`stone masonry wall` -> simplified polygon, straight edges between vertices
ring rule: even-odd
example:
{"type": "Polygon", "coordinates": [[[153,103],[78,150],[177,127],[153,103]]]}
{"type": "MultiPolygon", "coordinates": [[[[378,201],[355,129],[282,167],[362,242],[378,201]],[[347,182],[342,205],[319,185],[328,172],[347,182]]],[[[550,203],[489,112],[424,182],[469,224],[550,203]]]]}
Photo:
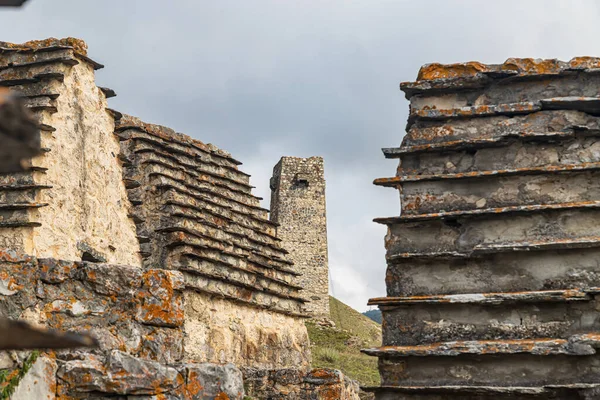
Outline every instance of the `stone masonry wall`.
{"type": "Polygon", "coordinates": [[[312,317],[329,317],[329,285],[327,233],[324,166],[322,157],[301,158],[291,157],[283,157],[274,168],[271,183],[272,194],[270,220],[278,225],[276,234],[282,239],[282,245],[289,253],[289,259],[294,262],[294,269],[302,274],[296,278],[296,284],[303,288],[303,296],[311,301],[305,306],[312,317]]]}
{"type": "Polygon", "coordinates": [[[303,319],[230,302],[221,298],[191,291],[185,291],[185,339],[184,343],[186,360],[193,362],[235,363],[238,367],[249,367],[263,369],[289,368],[308,369],[310,361],[310,352],[308,336],[303,319]]]}
{"type": "Polygon", "coordinates": [[[374,389],[379,399],[599,399],[600,325],[598,298],[600,283],[600,182],[597,177],[600,166],[600,58],[580,57],[567,62],[552,60],[510,59],[499,65],[487,65],[475,62],[449,65],[432,64],[422,67],[417,81],[400,84],[411,104],[407,132],[400,148],[383,149],[386,157],[401,159],[395,177],[376,179],[375,184],[399,189],[401,201],[401,216],[376,219],[387,226],[387,297],[372,299],[369,304],[379,306],[383,314],[383,347],[364,350],[368,354],[379,357],[382,386],[374,389]]]}

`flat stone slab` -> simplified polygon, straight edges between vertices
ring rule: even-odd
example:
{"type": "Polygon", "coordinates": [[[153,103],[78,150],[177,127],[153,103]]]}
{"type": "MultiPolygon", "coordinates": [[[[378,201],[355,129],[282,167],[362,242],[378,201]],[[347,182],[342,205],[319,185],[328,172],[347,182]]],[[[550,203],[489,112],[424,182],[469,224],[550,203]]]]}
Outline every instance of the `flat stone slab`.
{"type": "Polygon", "coordinates": [[[566,290],[555,290],[507,293],[483,293],[461,294],[441,295],[373,298],[369,300],[368,306],[396,306],[412,304],[485,304],[493,305],[509,303],[532,302],[559,302],[582,301],[588,301],[592,299],[590,295],[585,291],[576,289],[570,289],[566,290]]]}
{"type": "Polygon", "coordinates": [[[414,356],[418,357],[431,356],[455,356],[469,354],[479,355],[518,354],[526,353],[534,355],[563,355],[580,356],[596,354],[596,349],[600,344],[600,334],[582,334],[572,336],[568,339],[537,339],[503,340],[465,341],[456,341],[417,346],[387,346],[360,350],[365,354],[380,357],[403,357],[414,356]]]}

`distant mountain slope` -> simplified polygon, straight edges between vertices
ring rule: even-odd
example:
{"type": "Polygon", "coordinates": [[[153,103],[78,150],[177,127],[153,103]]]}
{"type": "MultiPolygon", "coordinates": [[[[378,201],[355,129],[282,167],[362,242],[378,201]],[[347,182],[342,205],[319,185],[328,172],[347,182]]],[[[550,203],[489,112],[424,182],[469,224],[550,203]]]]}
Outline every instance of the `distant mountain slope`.
{"type": "Polygon", "coordinates": [[[380,310],[376,309],[372,310],[371,310],[361,313],[364,315],[374,321],[381,325],[382,321],[382,315],[380,310]]]}
{"type": "Polygon", "coordinates": [[[334,368],[342,370],[346,375],[358,381],[365,386],[380,385],[379,376],[377,366],[377,359],[360,353],[361,348],[381,345],[381,326],[367,317],[338,300],[330,296],[330,316],[335,325],[334,327],[321,326],[312,322],[306,322],[312,347],[313,361],[313,367],[334,368]]]}

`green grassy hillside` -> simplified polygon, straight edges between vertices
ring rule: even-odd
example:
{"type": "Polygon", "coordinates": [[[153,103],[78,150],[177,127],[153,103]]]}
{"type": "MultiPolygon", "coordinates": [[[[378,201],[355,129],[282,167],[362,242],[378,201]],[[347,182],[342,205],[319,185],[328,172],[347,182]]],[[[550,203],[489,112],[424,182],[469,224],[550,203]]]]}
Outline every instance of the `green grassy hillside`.
{"type": "Polygon", "coordinates": [[[381,326],[367,317],[336,299],[330,296],[330,311],[331,317],[336,327],[326,327],[318,325],[313,322],[308,322],[307,327],[312,346],[313,362],[313,367],[320,368],[333,368],[340,369],[348,376],[358,381],[363,386],[379,385],[379,376],[377,368],[377,359],[360,353],[361,348],[381,345],[381,326]]]}

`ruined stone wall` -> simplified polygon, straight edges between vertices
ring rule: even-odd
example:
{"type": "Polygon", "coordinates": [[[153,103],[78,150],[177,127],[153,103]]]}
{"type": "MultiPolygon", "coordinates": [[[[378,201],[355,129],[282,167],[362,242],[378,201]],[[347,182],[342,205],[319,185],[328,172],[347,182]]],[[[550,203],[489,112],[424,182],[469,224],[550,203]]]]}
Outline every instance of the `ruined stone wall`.
{"type": "Polygon", "coordinates": [[[422,67],[417,81],[401,84],[411,105],[406,137],[399,148],[384,149],[385,157],[401,159],[396,177],[377,179],[376,184],[400,189],[401,216],[376,219],[387,226],[387,297],[370,300],[370,305],[378,305],[383,313],[383,347],[364,351],[379,358],[382,386],[376,390],[379,399],[523,399],[528,398],[597,399],[600,380],[596,372],[599,361],[600,331],[597,296],[600,285],[600,268],[597,261],[600,254],[600,187],[597,177],[600,160],[600,59],[583,57],[564,62],[553,60],[511,59],[500,65],[473,63],[446,65],[433,64],[422,67]]]}
{"type": "MultiPolygon", "coordinates": [[[[160,395],[170,399],[209,399],[222,398],[241,399],[243,395],[242,373],[232,365],[196,364],[186,363],[184,359],[184,310],[183,297],[184,281],[180,272],[154,269],[144,271],[141,267],[45,259],[40,259],[12,252],[1,252],[0,257],[0,276],[9,278],[8,286],[1,293],[0,314],[6,317],[23,319],[33,324],[66,331],[90,333],[99,340],[99,348],[86,351],[62,351],[44,354],[36,363],[32,372],[39,380],[32,379],[29,375],[12,398],[16,400],[32,399],[35,392],[39,399],[113,398],[118,395],[128,396],[127,400],[146,399],[150,396],[160,395]]],[[[2,360],[0,370],[18,365],[19,356],[15,354],[2,360]]]]}
{"type": "Polygon", "coordinates": [[[283,157],[274,168],[271,180],[271,221],[278,224],[277,235],[282,239],[282,245],[289,253],[289,258],[294,264],[294,269],[302,274],[296,278],[296,284],[303,288],[302,295],[311,301],[307,304],[307,309],[312,317],[329,317],[329,284],[325,184],[323,159],[319,157],[304,158],[290,157],[283,157]]]}
{"type": "Polygon", "coordinates": [[[106,111],[106,97],[94,82],[94,70],[102,66],[87,58],[85,43],[75,39],[53,40],[16,45],[0,42],[0,84],[23,96],[26,104],[38,119],[41,129],[41,145],[45,153],[33,160],[33,171],[2,176],[0,184],[0,245],[34,255],[61,259],[80,260],[93,253],[101,261],[134,265],[140,265],[139,247],[133,222],[129,217],[121,166],[116,158],[119,151],[119,142],[111,133],[114,129],[113,117],[106,111]]]}

